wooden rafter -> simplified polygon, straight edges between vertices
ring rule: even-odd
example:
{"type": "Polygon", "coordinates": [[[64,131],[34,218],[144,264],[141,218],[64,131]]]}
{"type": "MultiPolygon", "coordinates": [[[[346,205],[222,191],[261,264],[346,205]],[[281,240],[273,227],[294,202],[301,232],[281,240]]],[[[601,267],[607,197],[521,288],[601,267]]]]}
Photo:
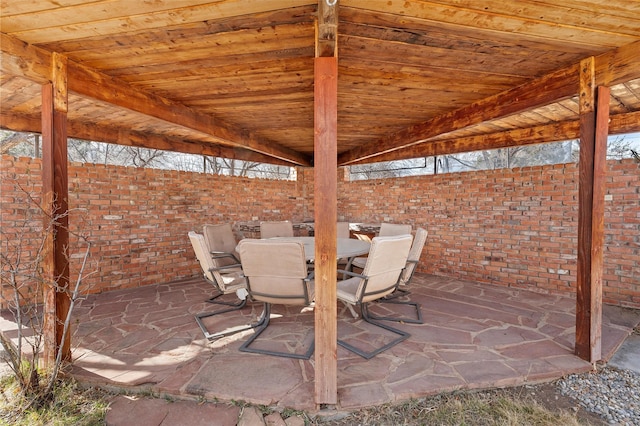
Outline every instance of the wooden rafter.
{"type": "MultiPolygon", "coordinates": [[[[477,151],[559,141],[578,139],[580,132],[579,120],[575,119],[551,124],[471,136],[455,138],[425,141],[405,149],[395,151],[375,157],[376,162],[390,161],[477,151]]],[[[637,131],[640,120],[640,111],[628,113],[613,115],[609,126],[609,135],[630,133],[637,131]]],[[[359,164],[358,161],[351,164],[359,164]]]]}
{"type": "MultiPolygon", "coordinates": [[[[231,123],[226,123],[210,115],[199,113],[181,104],[159,96],[139,90],[122,80],[117,79],[73,61],[68,60],[69,91],[163,120],[170,123],[195,130],[210,136],[223,144],[242,148],[297,165],[310,165],[310,159],[306,156],[272,142],[261,139],[246,130],[239,129],[231,123]]],[[[0,32],[0,43],[3,54],[1,63],[2,71],[14,75],[19,75],[42,84],[48,81],[51,62],[51,52],[24,42],[0,32]]]]}
{"type": "MultiPolygon", "coordinates": [[[[260,162],[286,166],[292,163],[261,154],[250,150],[219,145],[215,145],[196,140],[189,140],[158,134],[154,134],[131,130],[127,128],[116,128],[99,124],[93,124],[89,125],[78,121],[68,120],[67,128],[69,137],[86,140],[153,149],[157,149],[190,154],[205,155],[254,162],[260,162]]],[[[0,114],[0,127],[18,132],[40,132],[40,118],[29,115],[8,115],[3,110],[0,114]]]]}
{"type": "MultiPolygon", "coordinates": [[[[457,130],[482,122],[496,119],[542,106],[576,95],[578,91],[577,77],[580,64],[574,64],[524,84],[421,123],[410,126],[403,130],[342,154],[338,159],[338,165],[346,165],[368,160],[394,151],[411,147],[438,135],[457,130]]],[[[640,42],[636,42],[596,57],[596,84],[605,84],[610,85],[640,77],[640,42]]]]}

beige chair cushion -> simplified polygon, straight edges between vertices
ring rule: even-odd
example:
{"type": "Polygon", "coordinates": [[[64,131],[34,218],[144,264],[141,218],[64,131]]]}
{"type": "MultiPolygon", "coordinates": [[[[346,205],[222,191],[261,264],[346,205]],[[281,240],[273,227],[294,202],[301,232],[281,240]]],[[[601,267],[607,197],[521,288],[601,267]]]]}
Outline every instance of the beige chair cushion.
{"type": "Polygon", "coordinates": [[[205,278],[216,285],[224,293],[229,293],[234,292],[238,289],[242,288],[246,288],[246,281],[242,273],[241,268],[231,268],[220,271],[215,270],[222,265],[217,265],[210,254],[203,235],[190,231],[188,235],[197,258],[199,262],[205,278]]]}
{"type": "Polygon", "coordinates": [[[270,240],[244,239],[239,243],[238,248],[242,263],[244,273],[248,280],[248,286],[251,296],[254,300],[279,304],[308,304],[314,299],[314,287],[312,281],[304,281],[308,274],[304,246],[301,242],[270,240]]]}
{"type": "Polygon", "coordinates": [[[337,222],[337,238],[350,238],[349,222],[337,222]]]}
{"type": "MultiPolygon", "coordinates": [[[[208,250],[210,252],[229,253],[239,258],[236,249],[237,242],[230,223],[222,223],[220,224],[205,224],[203,227],[203,233],[208,250]]],[[[216,263],[220,266],[236,263],[231,257],[223,258],[217,259],[216,263]]]]}
{"type": "Polygon", "coordinates": [[[412,233],[412,229],[411,225],[402,224],[382,223],[379,231],[378,236],[382,237],[398,235],[404,235],[412,233]]]}
{"type": "MultiPolygon", "coordinates": [[[[412,230],[411,225],[399,224],[386,223],[382,223],[379,232],[378,236],[382,237],[386,236],[403,235],[410,235],[412,230]]],[[[362,269],[364,268],[366,263],[367,259],[366,257],[357,257],[352,261],[352,266],[362,269]]]]}
{"type": "Polygon", "coordinates": [[[400,280],[400,285],[407,285],[411,277],[413,272],[417,266],[417,261],[418,263],[427,239],[428,233],[424,228],[418,228],[416,232],[410,252],[409,251],[408,261],[404,270],[401,275],[400,280]]]}
{"type": "Polygon", "coordinates": [[[398,235],[400,236],[376,237],[372,240],[370,252],[361,275],[369,279],[354,277],[338,283],[337,291],[338,299],[351,304],[356,303],[360,300],[366,303],[381,298],[394,291],[400,275],[406,263],[412,243],[412,235],[398,235]]]}
{"type": "Polygon", "coordinates": [[[294,237],[293,224],[289,221],[266,221],[260,223],[261,238],[266,239],[266,238],[283,237],[294,237]]]}

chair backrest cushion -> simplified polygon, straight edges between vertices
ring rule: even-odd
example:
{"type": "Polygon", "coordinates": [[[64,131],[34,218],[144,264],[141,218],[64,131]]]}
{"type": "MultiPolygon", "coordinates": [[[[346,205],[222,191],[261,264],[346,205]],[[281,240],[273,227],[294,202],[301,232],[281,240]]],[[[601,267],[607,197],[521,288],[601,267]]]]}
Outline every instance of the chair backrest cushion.
{"type": "Polygon", "coordinates": [[[226,293],[237,288],[246,286],[246,282],[244,278],[240,267],[227,269],[224,274],[221,273],[215,269],[225,265],[218,264],[220,259],[217,261],[211,256],[203,235],[190,231],[188,235],[197,259],[200,264],[205,279],[217,287],[221,292],[226,293]]]}
{"type": "Polygon", "coordinates": [[[261,238],[286,237],[294,237],[293,224],[289,221],[268,221],[266,222],[261,222],[260,225],[261,238]]]}
{"type": "Polygon", "coordinates": [[[400,285],[407,285],[410,281],[422,253],[428,234],[428,232],[423,228],[418,228],[416,231],[407,261],[406,266],[401,275],[400,280],[400,285]]]}
{"type": "Polygon", "coordinates": [[[235,250],[237,243],[232,227],[230,223],[222,223],[220,224],[205,224],[203,227],[203,234],[210,250],[224,252],[232,252],[235,250]]]}
{"type": "MultiPolygon", "coordinates": [[[[237,256],[236,250],[237,242],[230,223],[222,223],[220,224],[205,224],[203,227],[203,234],[209,251],[213,251],[225,253],[230,253],[237,256]]],[[[218,260],[219,266],[235,263],[232,258],[222,258],[218,260]]]]}
{"type": "Polygon", "coordinates": [[[379,231],[378,236],[383,237],[390,236],[411,234],[412,229],[411,225],[407,224],[402,224],[382,223],[379,231]]]}
{"type": "Polygon", "coordinates": [[[399,279],[401,273],[406,264],[413,239],[411,235],[400,235],[396,236],[378,237],[373,238],[367,261],[362,273],[368,280],[362,279],[357,291],[357,298],[364,302],[368,302],[382,297],[394,291],[399,279]]]}
{"type": "Polygon", "coordinates": [[[337,222],[337,238],[350,238],[349,222],[337,222]]]}
{"type": "Polygon", "coordinates": [[[205,278],[211,281],[216,282],[212,274],[211,269],[216,266],[208,250],[208,248],[203,235],[192,231],[188,233],[188,235],[190,240],[197,259],[199,262],[204,274],[205,278]]]}
{"type": "Polygon", "coordinates": [[[244,274],[248,280],[248,289],[252,299],[260,301],[281,304],[309,304],[313,299],[313,286],[304,280],[307,276],[307,266],[304,249],[302,242],[270,240],[244,239],[237,245],[243,267],[244,274]]]}

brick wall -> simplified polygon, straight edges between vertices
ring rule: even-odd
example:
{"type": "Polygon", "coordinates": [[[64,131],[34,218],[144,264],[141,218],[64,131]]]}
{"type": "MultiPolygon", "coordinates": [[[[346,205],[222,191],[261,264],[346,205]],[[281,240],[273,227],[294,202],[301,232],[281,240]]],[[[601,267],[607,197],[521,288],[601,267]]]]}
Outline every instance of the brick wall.
{"type": "MultiPolygon", "coordinates": [[[[425,227],[430,233],[419,271],[554,293],[575,292],[577,228],[577,166],[569,164],[529,168],[349,182],[341,174],[338,187],[338,219],[356,222],[400,222],[425,227]]],[[[69,187],[72,231],[85,234],[92,243],[90,271],[97,271],[86,280],[85,287],[94,292],[167,281],[200,273],[186,235],[189,230],[200,231],[203,223],[290,219],[300,221],[313,219],[313,169],[299,169],[296,182],[224,177],[182,172],[97,165],[70,164],[69,187]]],[[[604,289],[605,302],[640,308],[640,165],[632,160],[609,162],[607,184],[604,289]]],[[[2,156],[2,250],[23,227],[24,212],[38,213],[34,206],[28,210],[21,191],[16,191],[11,175],[38,200],[40,195],[40,160],[2,156]]],[[[80,255],[76,238],[72,236],[72,275],[79,269],[80,255]]],[[[39,240],[38,233],[31,233],[24,246],[33,254],[39,240]]]]}
{"type": "MultiPolygon", "coordinates": [[[[279,220],[285,217],[298,222],[308,218],[305,211],[308,197],[303,192],[303,178],[296,181],[282,181],[224,177],[192,173],[100,165],[74,164],[69,165],[69,202],[71,231],[86,235],[92,246],[88,272],[94,272],[82,284],[89,292],[100,292],[118,288],[126,288],[167,281],[201,273],[186,234],[192,230],[202,232],[203,223],[232,222],[258,220],[279,220]]],[[[2,204],[2,251],[16,242],[15,236],[22,233],[27,203],[25,193],[14,185],[14,177],[39,203],[41,192],[41,161],[37,159],[2,156],[2,192],[0,200],[2,204]]],[[[29,209],[38,219],[30,221],[34,232],[27,233],[22,245],[24,252],[34,253],[41,241],[42,220],[34,203],[29,209]]],[[[80,267],[82,251],[78,248],[78,238],[70,235],[72,283],[80,267]]],[[[6,307],[7,288],[3,285],[2,306],[6,307]]]]}
{"type": "MultiPolygon", "coordinates": [[[[426,227],[429,235],[419,268],[422,272],[530,289],[547,293],[575,292],[577,262],[578,174],[577,164],[558,165],[403,178],[348,182],[343,180],[338,187],[338,219],[360,222],[387,222],[410,223],[415,227],[426,227]]],[[[632,160],[608,162],[605,220],[604,285],[604,302],[623,306],[640,307],[640,164],[632,160]]]]}

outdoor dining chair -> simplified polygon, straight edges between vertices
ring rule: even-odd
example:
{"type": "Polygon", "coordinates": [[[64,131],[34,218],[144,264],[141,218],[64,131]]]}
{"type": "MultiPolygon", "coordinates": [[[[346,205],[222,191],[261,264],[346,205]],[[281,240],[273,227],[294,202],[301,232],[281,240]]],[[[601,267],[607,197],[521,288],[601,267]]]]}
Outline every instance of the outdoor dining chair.
{"type": "Polygon", "coordinates": [[[401,296],[407,296],[411,293],[407,288],[412,279],[427,239],[428,233],[424,228],[417,228],[413,241],[405,267],[400,276],[398,286],[394,292],[378,300],[378,302],[413,306],[415,310],[416,314],[415,318],[395,316],[388,316],[384,317],[380,316],[370,315],[370,317],[376,320],[386,320],[411,323],[422,324],[423,322],[420,304],[414,302],[397,300],[401,296]]]}
{"type": "Polygon", "coordinates": [[[209,251],[212,256],[216,258],[218,265],[240,264],[238,253],[236,251],[237,242],[230,223],[221,223],[219,224],[205,224],[203,227],[203,235],[209,251]]]}
{"type": "Polygon", "coordinates": [[[350,238],[350,235],[349,222],[337,222],[337,238],[350,238]]]}
{"type": "Polygon", "coordinates": [[[258,348],[252,345],[267,328],[270,322],[272,304],[310,306],[314,299],[314,289],[313,272],[309,274],[305,255],[304,246],[301,242],[272,240],[244,239],[238,244],[238,249],[247,281],[247,287],[251,300],[263,302],[263,310],[256,325],[255,333],[240,347],[240,351],[300,359],[309,359],[314,349],[313,339],[306,352],[300,353],[278,351],[258,348]]]}
{"type": "Polygon", "coordinates": [[[197,314],[195,317],[198,324],[207,339],[212,340],[240,331],[252,328],[252,326],[248,325],[221,332],[210,332],[202,321],[204,318],[229,312],[241,309],[246,305],[246,293],[247,282],[242,273],[241,264],[233,264],[221,265],[217,263],[219,258],[211,256],[203,235],[192,231],[188,235],[197,259],[201,267],[204,278],[207,282],[214,286],[216,294],[206,301],[227,306],[229,307],[216,311],[197,314]],[[217,300],[221,296],[235,292],[238,297],[238,301],[232,302],[217,300]]]}
{"type": "Polygon", "coordinates": [[[367,352],[343,340],[338,340],[339,345],[365,358],[369,359],[407,339],[410,335],[406,332],[381,323],[370,317],[368,309],[369,304],[392,293],[396,290],[402,271],[406,264],[412,242],[412,235],[402,235],[398,236],[378,237],[373,238],[367,261],[361,274],[357,274],[351,271],[340,271],[350,277],[337,283],[337,299],[346,304],[359,306],[362,320],[393,333],[398,336],[386,344],[372,351],[367,352]]]}
{"type": "Polygon", "coordinates": [[[410,224],[398,224],[383,222],[380,227],[378,234],[379,237],[385,236],[404,235],[412,233],[412,228],[410,224]]]}
{"type": "MultiPolygon", "coordinates": [[[[379,237],[402,235],[410,235],[412,231],[411,225],[407,224],[398,224],[383,222],[380,227],[378,234],[379,237]]],[[[352,259],[350,264],[345,268],[352,271],[354,266],[360,269],[363,269],[366,263],[367,257],[357,257],[352,259]]]]}
{"type": "Polygon", "coordinates": [[[291,221],[265,221],[260,223],[260,236],[262,239],[278,237],[294,237],[293,225],[291,221]]]}

